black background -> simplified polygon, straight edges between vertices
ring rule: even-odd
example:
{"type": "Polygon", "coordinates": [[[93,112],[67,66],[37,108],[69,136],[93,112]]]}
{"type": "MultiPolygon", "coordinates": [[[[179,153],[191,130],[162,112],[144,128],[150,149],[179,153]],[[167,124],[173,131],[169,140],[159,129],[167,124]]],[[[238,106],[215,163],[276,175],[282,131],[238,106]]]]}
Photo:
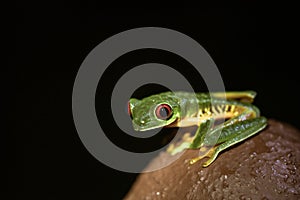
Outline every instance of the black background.
{"type": "MultiPolygon", "coordinates": [[[[8,182],[11,196],[45,199],[103,199],[103,195],[113,199],[120,199],[126,194],[137,175],[117,171],[105,166],[88,153],[78,137],[72,118],[72,89],[76,74],[82,62],[91,50],[105,39],[120,32],[133,28],[151,26],[170,28],[184,33],[199,42],[211,56],[220,70],[227,90],[254,90],[258,92],[255,102],[264,116],[285,121],[299,128],[298,118],[299,104],[299,80],[297,72],[297,52],[293,47],[297,47],[293,36],[297,25],[296,14],[291,10],[257,9],[256,5],[222,8],[218,7],[178,8],[106,8],[99,5],[90,5],[82,3],[59,3],[61,4],[27,5],[18,4],[17,12],[14,44],[16,48],[9,58],[10,62],[9,72],[8,93],[12,98],[9,103],[8,116],[9,135],[13,138],[12,148],[7,152],[9,165],[8,182]]],[[[160,59],[170,65],[176,64],[158,53],[154,53],[151,58],[160,59]]],[[[137,55],[137,60],[151,60],[147,54],[141,55],[137,55]]],[[[127,60],[128,64],[136,62],[134,56],[127,60]]],[[[98,106],[109,107],[99,100],[98,106]]],[[[194,75],[190,72],[190,78],[195,79],[194,75]]]]}

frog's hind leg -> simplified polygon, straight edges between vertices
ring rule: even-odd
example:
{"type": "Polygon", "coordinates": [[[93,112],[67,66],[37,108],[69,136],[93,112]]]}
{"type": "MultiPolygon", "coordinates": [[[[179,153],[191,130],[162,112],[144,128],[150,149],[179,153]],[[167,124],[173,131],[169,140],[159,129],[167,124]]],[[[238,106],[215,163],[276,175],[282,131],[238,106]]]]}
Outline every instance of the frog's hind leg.
{"type": "Polygon", "coordinates": [[[267,124],[267,119],[264,117],[257,117],[259,118],[254,118],[245,120],[234,124],[223,129],[221,135],[226,135],[227,140],[219,145],[209,153],[209,160],[206,161],[203,165],[203,167],[206,167],[210,165],[216,158],[219,153],[224,150],[252,136],[262,130],[267,124]]]}
{"type": "Polygon", "coordinates": [[[239,100],[245,102],[249,102],[249,103],[253,102],[254,99],[256,95],[256,92],[254,91],[232,91],[230,92],[214,92],[210,93],[211,96],[217,98],[233,100],[239,100]]]}

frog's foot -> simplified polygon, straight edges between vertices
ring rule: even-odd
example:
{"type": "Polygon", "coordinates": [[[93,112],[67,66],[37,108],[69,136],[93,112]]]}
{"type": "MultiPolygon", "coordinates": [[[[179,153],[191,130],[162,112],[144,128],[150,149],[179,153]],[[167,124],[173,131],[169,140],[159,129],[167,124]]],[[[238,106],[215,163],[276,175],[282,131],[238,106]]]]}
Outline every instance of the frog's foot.
{"type": "MultiPolygon", "coordinates": [[[[190,160],[190,164],[193,164],[202,159],[206,157],[207,157],[211,158],[215,153],[215,151],[217,147],[213,147],[208,150],[207,147],[201,147],[200,149],[200,153],[201,153],[203,154],[199,156],[190,160]]],[[[206,161],[203,165],[203,167],[205,167],[209,165],[211,163],[207,164],[206,161]]]]}

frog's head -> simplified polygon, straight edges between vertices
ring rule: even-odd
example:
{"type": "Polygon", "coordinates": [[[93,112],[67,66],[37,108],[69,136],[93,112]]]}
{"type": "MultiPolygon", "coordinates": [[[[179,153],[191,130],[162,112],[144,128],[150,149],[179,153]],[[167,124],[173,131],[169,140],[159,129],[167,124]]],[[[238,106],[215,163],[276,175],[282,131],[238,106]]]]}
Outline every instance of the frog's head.
{"type": "Polygon", "coordinates": [[[131,98],[128,105],[128,112],[132,119],[133,125],[134,130],[139,131],[144,131],[153,129],[169,125],[174,122],[179,118],[179,111],[180,107],[176,98],[171,98],[168,96],[154,95],[140,100],[133,98],[131,98]]]}

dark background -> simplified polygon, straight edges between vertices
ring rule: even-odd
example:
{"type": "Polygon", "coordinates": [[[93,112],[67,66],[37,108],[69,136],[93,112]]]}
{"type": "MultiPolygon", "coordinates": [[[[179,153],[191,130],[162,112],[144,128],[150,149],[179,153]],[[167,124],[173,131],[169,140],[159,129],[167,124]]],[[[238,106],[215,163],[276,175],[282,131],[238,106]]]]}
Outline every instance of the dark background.
{"type": "MultiPolygon", "coordinates": [[[[179,31],[195,39],[208,51],[220,70],[227,90],[254,90],[258,92],[255,102],[264,116],[285,121],[299,128],[298,118],[299,104],[299,80],[297,70],[297,56],[294,52],[295,41],[293,36],[297,25],[295,11],[289,10],[257,9],[256,5],[242,5],[237,8],[204,7],[194,8],[128,8],[106,8],[99,5],[90,5],[82,3],[38,4],[18,4],[16,17],[14,41],[15,49],[10,57],[9,76],[9,84],[8,95],[13,98],[9,101],[8,116],[9,135],[13,140],[12,146],[6,154],[9,162],[8,181],[10,196],[21,198],[26,197],[45,199],[103,199],[103,195],[115,199],[120,199],[126,194],[137,175],[117,171],[105,166],[88,153],[78,137],[73,121],[71,104],[72,100],[72,89],[76,74],[82,62],[91,50],[105,39],[122,31],[137,27],[154,26],[169,28],[179,31]]],[[[156,52],[148,54],[137,53],[137,59],[133,55],[124,60],[129,65],[137,60],[144,62],[152,59],[167,63],[171,66],[177,62],[156,52]]],[[[109,107],[100,99],[96,104],[100,107],[109,107]]],[[[153,87],[145,92],[156,92],[153,87]]],[[[190,72],[190,78],[195,79],[194,75],[190,72]]]]}

